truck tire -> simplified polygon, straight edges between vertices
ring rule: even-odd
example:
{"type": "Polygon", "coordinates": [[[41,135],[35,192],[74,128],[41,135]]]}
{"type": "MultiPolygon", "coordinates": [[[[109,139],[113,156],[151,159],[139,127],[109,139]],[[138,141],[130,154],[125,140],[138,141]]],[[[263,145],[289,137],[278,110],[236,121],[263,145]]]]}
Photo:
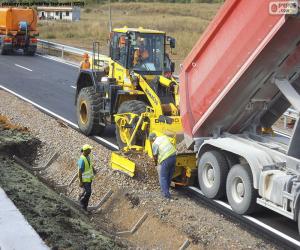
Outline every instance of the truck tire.
{"type": "Polygon", "coordinates": [[[26,56],[34,56],[36,52],[36,50],[29,50],[31,51],[25,50],[24,53],[26,56]]]}
{"type": "Polygon", "coordinates": [[[93,87],[86,87],[81,89],[77,98],[77,105],[76,109],[77,121],[79,128],[84,135],[100,135],[104,130],[105,126],[101,125],[100,121],[101,98],[99,93],[96,93],[93,87]]]}
{"type": "Polygon", "coordinates": [[[243,165],[237,164],[232,167],[229,172],[227,177],[226,186],[227,199],[233,211],[239,214],[250,214],[254,212],[257,208],[256,199],[258,195],[256,191],[253,186],[253,179],[251,170],[249,165],[243,165]]]}
{"type": "MultiPolygon", "coordinates": [[[[142,113],[146,111],[146,105],[144,102],[137,100],[128,100],[130,101],[125,101],[119,106],[117,114],[127,113],[132,113],[140,115],[142,113]]],[[[120,135],[120,132],[117,126],[116,127],[116,137],[118,145],[120,150],[127,146],[125,142],[122,139],[120,135]]],[[[143,135],[141,134],[136,134],[136,137],[141,140],[143,140],[143,135]]]]}
{"type": "Polygon", "coordinates": [[[206,197],[213,199],[219,199],[224,197],[225,195],[226,181],[226,177],[228,173],[229,168],[226,160],[224,156],[221,152],[215,150],[213,151],[208,151],[203,154],[200,158],[198,165],[198,179],[201,190],[206,197]]]}
{"type": "Polygon", "coordinates": [[[3,55],[7,55],[7,50],[5,50],[3,45],[0,45],[0,54],[3,55]]]}
{"type": "Polygon", "coordinates": [[[298,215],[297,219],[298,229],[298,233],[300,236],[300,209],[298,209],[298,215]]]}

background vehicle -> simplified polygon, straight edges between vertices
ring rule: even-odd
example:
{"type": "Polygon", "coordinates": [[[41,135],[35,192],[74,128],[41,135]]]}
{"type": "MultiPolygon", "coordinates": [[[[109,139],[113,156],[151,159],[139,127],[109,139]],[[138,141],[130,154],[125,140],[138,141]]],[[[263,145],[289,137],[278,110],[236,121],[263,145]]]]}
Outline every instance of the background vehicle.
{"type": "Polygon", "coordinates": [[[35,54],[37,46],[37,38],[38,34],[36,26],[37,26],[37,14],[34,9],[24,8],[0,8],[0,54],[4,55],[12,53],[15,49],[23,49],[24,54],[32,56],[35,54]]]}
{"type": "Polygon", "coordinates": [[[171,62],[166,52],[166,46],[175,47],[175,39],[166,36],[164,32],[140,28],[136,29],[124,27],[119,29],[114,29],[111,34],[110,45],[110,54],[108,59],[101,60],[97,44],[94,44],[94,53],[92,61],[92,68],[89,70],[81,70],[77,82],[77,87],[75,101],[77,108],[77,118],[79,127],[82,132],[87,135],[103,133],[105,127],[109,124],[116,124],[116,135],[118,144],[120,149],[125,149],[134,148],[138,150],[146,150],[151,156],[152,152],[147,139],[148,133],[154,130],[163,133],[178,133],[182,131],[181,122],[179,112],[178,84],[172,76],[174,69],[174,63],[171,62]]]}

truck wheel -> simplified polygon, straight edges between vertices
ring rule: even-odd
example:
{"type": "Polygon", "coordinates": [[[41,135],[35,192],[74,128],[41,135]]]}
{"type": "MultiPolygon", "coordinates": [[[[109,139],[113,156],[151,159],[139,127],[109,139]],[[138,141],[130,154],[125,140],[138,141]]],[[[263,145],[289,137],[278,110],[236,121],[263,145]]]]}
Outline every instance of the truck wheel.
{"type": "Polygon", "coordinates": [[[297,217],[298,221],[297,219],[298,227],[298,233],[300,236],[300,210],[299,208],[298,215],[298,219],[297,217]]]}
{"type": "Polygon", "coordinates": [[[198,179],[201,190],[206,197],[213,199],[219,199],[225,196],[226,178],[228,171],[228,165],[226,160],[222,153],[218,151],[206,151],[200,158],[198,165],[198,179]]]}
{"type": "Polygon", "coordinates": [[[7,54],[7,50],[5,50],[3,45],[0,45],[0,54],[2,55],[6,55],[7,54]]]}
{"type": "Polygon", "coordinates": [[[102,125],[100,125],[100,119],[101,99],[100,94],[95,92],[94,88],[92,87],[81,88],[77,100],[76,115],[77,113],[77,122],[80,130],[86,135],[91,135],[96,134],[98,135],[102,133],[105,127],[102,125]]]}
{"type": "Polygon", "coordinates": [[[253,186],[253,180],[251,170],[249,165],[243,165],[237,164],[231,168],[227,177],[226,186],[226,190],[228,201],[234,211],[239,214],[249,214],[254,212],[257,206],[256,201],[257,196],[257,192],[253,186]]]}
{"type": "MultiPolygon", "coordinates": [[[[125,101],[119,106],[118,110],[118,114],[127,113],[132,113],[140,115],[142,113],[146,111],[146,105],[144,102],[136,100],[128,100],[130,101],[125,101]]],[[[126,141],[121,131],[120,132],[117,126],[116,127],[116,137],[119,148],[122,149],[126,146],[127,146],[126,141]]],[[[143,141],[145,138],[145,134],[141,133],[137,133],[136,136],[135,143],[137,139],[138,140],[143,141]]]]}
{"type": "Polygon", "coordinates": [[[34,56],[36,52],[35,50],[33,51],[26,51],[25,49],[24,54],[27,56],[34,56]]]}

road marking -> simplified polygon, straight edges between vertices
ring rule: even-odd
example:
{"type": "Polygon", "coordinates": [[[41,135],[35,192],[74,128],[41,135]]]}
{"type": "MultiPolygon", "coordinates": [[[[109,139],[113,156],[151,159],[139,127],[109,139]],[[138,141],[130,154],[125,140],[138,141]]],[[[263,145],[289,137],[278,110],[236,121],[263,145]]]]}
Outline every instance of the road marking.
{"type": "Polygon", "coordinates": [[[76,89],[76,86],[72,86],[72,85],[69,87],[76,89]]]}
{"type": "MultiPolygon", "coordinates": [[[[263,228],[285,239],[298,246],[300,246],[300,242],[291,237],[268,225],[260,221],[253,217],[246,215],[241,215],[245,218],[249,220],[263,228]]],[[[222,201],[213,199],[213,201],[221,205],[227,209],[229,210],[233,210],[232,209],[229,204],[226,203],[222,201]]],[[[201,190],[195,187],[191,186],[188,187],[188,188],[204,196],[204,195],[201,190]]]]}
{"type": "MultiPolygon", "coordinates": [[[[60,116],[53,112],[26,98],[11,90],[1,85],[0,84],[0,88],[1,88],[14,95],[27,102],[40,109],[56,118],[65,122],[73,127],[77,129],[79,129],[78,125],[60,116]]],[[[115,149],[119,150],[118,146],[110,142],[105,139],[98,136],[94,136],[91,138],[95,138],[110,146],[115,149]]]]}
{"type": "Polygon", "coordinates": [[[34,71],[30,69],[25,67],[18,64],[13,64],[16,66],[31,72],[34,71]]]}

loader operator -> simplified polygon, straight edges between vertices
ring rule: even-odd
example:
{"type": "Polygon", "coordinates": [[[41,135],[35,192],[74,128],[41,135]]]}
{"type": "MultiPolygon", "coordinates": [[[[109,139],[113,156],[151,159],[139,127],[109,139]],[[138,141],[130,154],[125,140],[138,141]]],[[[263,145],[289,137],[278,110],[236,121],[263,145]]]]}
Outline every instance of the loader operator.
{"type": "Polygon", "coordinates": [[[79,198],[80,200],[80,204],[83,209],[87,211],[88,204],[91,194],[91,188],[92,180],[94,179],[94,175],[95,171],[92,165],[92,163],[89,155],[90,155],[92,147],[90,145],[86,144],[84,144],[81,150],[81,154],[82,153],[78,162],[78,168],[79,186],[83,188],[83,192],[80,196],[79,198]]]}
{"type": "Polygon", "coordinates": [[[126,63],[126,58],[127,60],[126,53],[126,40],[125,36],[120,36],[119,40],[120,56],[120,63],[123,65],[127,64],[126,63]]]}
{"type": "Polygon", "coordinates": [[[158,168],[159,177],[159,181],[161,189],[162,196],[165,198],[169,199],[171,198],[169,190],[173,174],[174,174],[176,161],[176,150],[174,146],[171,142],[169,137],[165,135],[161,136],[157,136],[154,132],[149,134],[149,139],[152,143],[152,151],[156,166],[158,163],[157,170],[158,168]]]}
{"type": "Polygon", "coordinates": [[[83,56],[83,61],[81,61],[80,65],[80,69],[85,70],[90,69],[90,66],[89,57],[88,53],[84,53],[83,56]]]}
{"type": "Polygon", "coordinates": [[[139,45],[138,49],[134,51],[134,55],[133,64],[134,66],[138,64],[142,64],[143,62],[149,58],[149,53],[147,49],[145,48],[144,39],[145,38],[139,38],[138,41],[139,45]]]}

